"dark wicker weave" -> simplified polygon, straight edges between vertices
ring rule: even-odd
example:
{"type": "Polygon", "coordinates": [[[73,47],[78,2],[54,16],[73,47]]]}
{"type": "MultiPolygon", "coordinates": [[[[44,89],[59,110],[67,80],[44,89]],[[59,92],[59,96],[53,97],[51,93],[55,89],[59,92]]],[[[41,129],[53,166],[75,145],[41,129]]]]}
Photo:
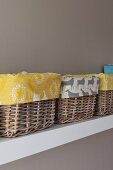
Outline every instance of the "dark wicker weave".
{"type": "Polygon", "coordinates": [[[28,134],[43,129],[50,127],[54,122],[55,114],[56,100],[45,100],[47,101],[31,102],[33,103],[15,105],[7,106],[0,106],[0,136],[7,137],[14,137],[28,134]]]}
{"type": "Polygon", "coordinates": [[[102,116],[106,115],[111,114],[113,113],[113,90],[109,90],[105,91],[104,90],[102,91],[100,90],[98,95],[96,109],[95,115],[101,116],[104,115],[102,116]]]}
{"type": "Polygon", "coordinates": [[[85,96],[77,98],[71,98],[59,99],[58,104],[58,108],[56,120],[57,123],[66,123],[71,122],[78,121],[90,118],[94,115],[96,100],[96,95],[92,95],[94,96],[85,96]]]}

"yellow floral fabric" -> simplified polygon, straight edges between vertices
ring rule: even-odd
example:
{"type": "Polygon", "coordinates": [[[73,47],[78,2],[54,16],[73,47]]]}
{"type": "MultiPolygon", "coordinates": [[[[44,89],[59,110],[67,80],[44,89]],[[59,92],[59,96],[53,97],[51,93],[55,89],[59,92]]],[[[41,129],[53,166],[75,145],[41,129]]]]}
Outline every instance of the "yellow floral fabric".
{"type": "Polygon", "coordinates": [[[113,74],[105,74],[101,73],[100,75],[99,73],[100,83],[100,90],[113,90],[113,74]]]}
{"type": "MultiPolygon", "coordinates": [[[[77,76],[81,76],[79,75],[86,76],[94,76],[98,77],[100,81],[99,86],[99,90],[113,90],[113,74],[107,74],[101,73],[99,74],[85,74],[75,75],[77,76]]],[[[67,76],[71,76],[73,75],[69,75],[67,76]]]]}
{"type": "Polygon", "coordinates": [[[9,105],[18,104],[27,103],[31,102],[36,101],[46,100],[59,98],[61,81],[61,78],[60,74],[52,73],[27,73],[21,74],[23,73],[20,73],[16,74],[1,74],[0,77],[0,105],[9,105]]]}

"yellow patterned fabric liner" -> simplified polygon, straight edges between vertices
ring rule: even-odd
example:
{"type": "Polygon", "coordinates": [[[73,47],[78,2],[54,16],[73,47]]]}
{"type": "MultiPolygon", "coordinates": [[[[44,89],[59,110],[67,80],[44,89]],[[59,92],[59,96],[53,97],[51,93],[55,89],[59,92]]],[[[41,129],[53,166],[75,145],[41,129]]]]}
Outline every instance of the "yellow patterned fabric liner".
{"type": "Polygon", "coordinates": [[[52,73],[27,73],[21,74],[23,73],[19,73],[17,74],[0,74],[0,105],[9,105],[27,103],[37,101],[53,99],[59,98],[61,81],[61,77],[60,74],[52,73]]]}
{"type": "Polygon", "coordinates": [[[100,88],[98,89],[103,90],[113,90],[113,74],[105,74],[101,73],[100,75],[99,73],[100,83],[100,88]]]}
{"type": "MultiPolygon", "coordinates": [[[[79,75],[84,76],[94,76],[98,77],[100,81],[99,86],[99,90],[113,90],[113,74],[107,74],[101,73],[99,74],[87,74],[73,75],[76,76],[81,76],[79,75]]],[[[69,74],[68,74],[68,76],[74,76],[69,74]]]]}

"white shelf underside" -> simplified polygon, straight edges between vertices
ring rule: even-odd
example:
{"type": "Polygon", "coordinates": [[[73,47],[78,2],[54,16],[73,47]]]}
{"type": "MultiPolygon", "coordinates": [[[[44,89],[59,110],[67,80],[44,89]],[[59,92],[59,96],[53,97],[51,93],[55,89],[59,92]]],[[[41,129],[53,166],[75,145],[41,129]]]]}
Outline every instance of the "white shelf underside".
{"type": "Polygon", "coordinates": [[[2,165],[19,159],[32,155],[60,146],[70,142],[78,140],[95,134],[108,130],[113,128],[113,115],[109,115],[109,116],[95,118],[77,123],[66,124],[62,125],[54,125],[53,127],[49,128],[46,130],[40,131],[40,132],[25,136],[11,139],[4,138],[0,138],[0,165],[2,165]]]}

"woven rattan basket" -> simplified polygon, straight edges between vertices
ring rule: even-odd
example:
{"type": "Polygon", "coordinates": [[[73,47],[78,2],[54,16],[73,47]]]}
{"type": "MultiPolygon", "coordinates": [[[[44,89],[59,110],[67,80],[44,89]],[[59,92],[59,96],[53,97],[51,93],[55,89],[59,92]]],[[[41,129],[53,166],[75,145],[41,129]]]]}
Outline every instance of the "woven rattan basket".
{"type": "Polygon", "coordinates": [[[68,98],[63,99],[59,99],[58,104],[58,108],[56,120],[59,123],[66,123],[71,122],[78,121],[90,118],[94,115],[95,109],[96,99],[96,95],[92,95],[94,96],[85,96],[77,98],[72,98],[68,99],[68,98]]]}
{"type": "Polygon", "coordinates": [[[7,137],[14,137],[24,135],[44,129],[49,127],[54,123],[55,113],[56,104],[56,100],[44,100],[46,101],[33,102],[25,104],[14,105],[6,106],[0,106],[0,136],[7,137]]]}
{"type": "Polygon", "coordinates": [[[104,91],[100,90],[99,91],[98,98],[97,99],[96,110],[95,115],[99,116],[110,115],[108,114],[113,114],[113,90],[105,90],[107,91],[103,90],[104,91]]]}
{"type": "Polygon", "coordinates": [[[0,136],[7,137],[14,137],[24,135],[44,129],[50,127],[54,122],[56,106],[56,99],[59,98],[60,87],[61,81],[61,77],[59,74],[53,73],[19,73],[17,74],[6,74],[0,75],[0,80],[1,84],[0,85],[0,136]]]}
{"type": "Polygon", "coordinates": [[[56,122],[59,123],[66,123],[71,122],[78,121],[90,118],[94,115],[96,103],[96,101],[98,90],[98,78],[91,76],[93,77],[87,77],[87,78],[77,76],[79,77],[63,77],[61,91],[61,97],[58,101],[58,107],[56,118],[56,122]],[[90,85],[94,85],[94,91],[91,89],[89,89],[93,87],[90,85]],[[95,81],[95,85],[94,83],[95,81]],[[84,87],[84,91],[83,89],[84,87]]]}
{"type": "Polygon", "coordinates": [[[99,92],[97,100],[96,109],[95,115],[100,116],[109,115],[107,114],[112,114],[113,112],[113,74],[105,74],[101,73],[98,77],[100,78],[100,83],[99,92]]]}

